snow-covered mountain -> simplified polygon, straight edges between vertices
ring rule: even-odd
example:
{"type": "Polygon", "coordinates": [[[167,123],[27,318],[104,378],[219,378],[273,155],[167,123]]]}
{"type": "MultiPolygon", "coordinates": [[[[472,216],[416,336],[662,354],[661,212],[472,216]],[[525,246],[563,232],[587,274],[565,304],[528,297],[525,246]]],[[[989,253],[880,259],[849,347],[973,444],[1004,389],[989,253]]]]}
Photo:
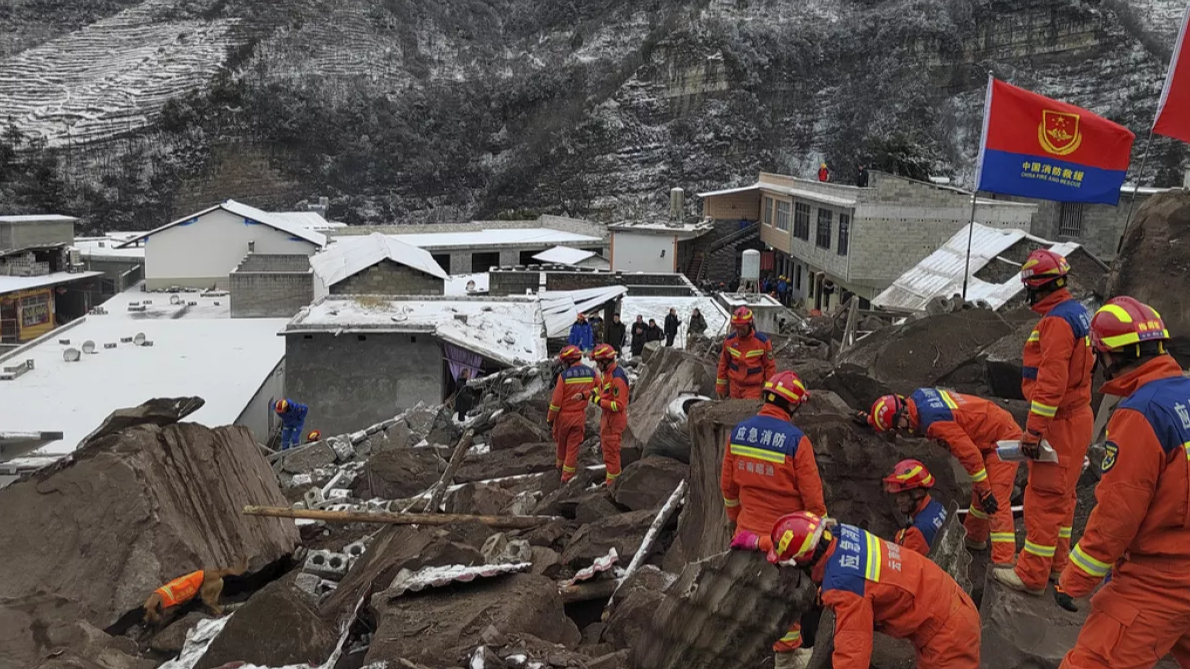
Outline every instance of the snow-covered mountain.
{"type": "MultiPolygon", "coordinates": [[[[859,161],[912,174],[948,174],[962,181],[972,174],[986,72],[1124,122],[1142,136],[1153,113],[1185,0],[436,0],[277,0],[262,3],[249,0],[13,0],[0,6],[0,117],[19,132],[4,135],[21,156],[38,155],[38,169],[0,170],[0,201],[90,214],[97,227],[138,227],[222,197],[244,198],[262,206],[282,206],[312,195],[331,195],[333,216],[349,221],[450,220],[528,210],[612,218],[646,215],[662,207],[670,186],[700,189],[750,181],[760,168],[807,175],[824,159],[845,179],[859,161]],[[13,182],[38,172],[54,171],[53,192],[13,182]]],[[[1183,159],[1182,146],[1161,140],[1156,146],[1148,178],[1172,179],[1183,159]]]]}

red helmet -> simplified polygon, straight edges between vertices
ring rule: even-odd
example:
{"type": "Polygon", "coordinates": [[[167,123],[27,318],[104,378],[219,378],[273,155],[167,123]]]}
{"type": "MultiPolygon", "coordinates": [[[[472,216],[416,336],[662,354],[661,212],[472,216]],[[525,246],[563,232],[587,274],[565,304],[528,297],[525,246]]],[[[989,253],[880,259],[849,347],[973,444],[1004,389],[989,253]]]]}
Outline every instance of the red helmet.
{"type": "Polygon", "coordinates": [[[787,401],[791,407],[800,405],[809,399],[810,394],[797,374],[791,371],[780,371],[774,375],[765,383],[764,390],[765,402],[771,402],[779,396],[787,401]]]}
{"type": "Polygon", "coordinates": [[[1159,313],[1151,307],[1129,296],[1120,296],[1110,300],[1096,312],[1091,322],[1091,342],[1095,350],[1105,352],[1116,351],[1128,346],[1150,341],[1165,341],[1170,339],[1169,333],[1159,313]]]}
{"type": "Polygon", "coordinates": [[[795,564],[801,565],[808,564],[815,549],[824,535],[829,537],[826,520],[808,511],[800,511],[782,516],[774,525],[771,532],[772,547],[769,551],[767,559],[772,565],[791,561],[795,564]]]}
{"type": "Polygon", "coordinates": [[[881,433],[895,429],[898,420],[905,412],[907,408],[904,396],[894,394],[882,396],[875,401],[869,412],[868,421],[877,433],[881,433]]]}
{"type": "Polygon", "coordinates": [[[307,436],[307,442],[315,442],[321,440],[321,432],[318,430],[311,430],[307,436]]]}
{"type": "Polygon", "coordinates": [[[934,478],[921,461],[913,459],[907,459],[899,462],[895,465],[892,473],[883,479],[885,492],[897,493],[915,489],[928,489],[934,486],[934,478]]]}
{"type": "Polygon", "coordinates": [[[277,414],[283,414],[287,411],[289,407],[289,402],[285,399],[281,399],[276,401],[274,405],[274,409],[277,414]]]}
{"type": "Polygon", "coordinates": [[[731,318],[731,325],[734,327],[741,327],[751,325],[753,322],[753,313],[749,308],[742,306],[734,311],[731,318]]]}
{"type": "Polygon", "coordinates": [[[559,355],[560,359],[564,362],[569,363],[579,362],[582,358],[582,352],[576,345],[566,345],[561,351],[559,355]]]}
{"type": "Polygon", "coordinates": [[[601,362],[608,362],[616,360],[617,355],[614,347],[606,343],[602,343],[595,347],[591,355],[593,360],[601,362]]]}
{"type": "Polygon", "coordinates": [[[1065,257],[1053,251],[1046,249],[1038,249],[1030,253],[1021,269],[1021,279],[1025,286],[1035,288],[1040,287],[1056,279],[1064,277],[1069,273],[1070,267],[1065,257]]]}

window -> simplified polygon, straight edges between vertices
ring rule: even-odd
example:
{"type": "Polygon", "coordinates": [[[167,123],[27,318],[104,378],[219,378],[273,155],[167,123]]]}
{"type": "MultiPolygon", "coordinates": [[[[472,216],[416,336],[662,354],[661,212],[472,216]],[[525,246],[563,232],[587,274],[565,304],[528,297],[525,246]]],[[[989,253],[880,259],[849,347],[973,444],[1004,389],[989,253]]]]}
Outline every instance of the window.
{"type": "Polygon", "coordinates": [[[1080,203],[1061,203],[1059,211],[1059,221],[1058,232],[1059,236],[1067,237],[1080,238],[1083,232],[1084,205],[1080,203]]]}
{"type": "Polygon", "coordinates": [[[797,238],[808,241],[809,237],[809,231],[810,209],[809,205],[804,203],[795,203],[794,214],[794,234],[797,238]]]}
{"type": "Polygon", "coordinates": [[[766,196],[762,198],[762,205],[763,209],[762,214],[762,220],[764,225],[771,227],[773,223],[772,216],[772,206],[773,202],[772,198],[766,196]]]}
{"type": "Polygon", "coordinates": [[[778,201],[776,204],[776,225],[777,229],[788,232],[789,228],[790,210],[790,203],[778,201]]]}
{"type": "Polygon", "coordinates": [[[802,266],[799,264],[794,267],[794,286],[795,290],[800,290],[802,286],[802,266]]]}
{"type": "Polygon", "coordinates": [[[829,210],[819,208],[818,213],[817,224],[816,245],[821,248],[829,249],[831,244],[831,239],[833,212],[829,210]]]}
{"type": "Polygon", "coordinates": [[[837,252],[841,256],[846,256],[848,253],[850,215],[841,213],[839,217],[837,252]]]}
{"type": "Polygon", "coordinates": [[[20,319],[22,328],[37,326],[50,322],[49,297],[48,293],[37,294],[20,298],[20,319]]]}

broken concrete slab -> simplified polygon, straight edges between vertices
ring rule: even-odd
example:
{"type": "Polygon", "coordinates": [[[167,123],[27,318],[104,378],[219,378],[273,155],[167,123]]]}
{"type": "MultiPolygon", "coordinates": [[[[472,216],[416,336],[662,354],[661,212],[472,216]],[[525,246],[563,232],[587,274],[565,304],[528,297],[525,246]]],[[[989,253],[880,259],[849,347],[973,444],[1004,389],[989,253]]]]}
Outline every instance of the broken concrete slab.
{"type": "Polygon", "coordinates": [[[778,569],[768,564],[762,553],[749,551],[728,551],[687,565],[675,582],[668,587],[651,623],[649,642],[635,647],[633,653],[636,669],[719,669],[723,667],[755,667],[770,653],[771,644],[815,603],[817,588],[799,569],[778,569]]]}
{"type": "Polygon", "coordinates": [[[653,509],[665,501],[682,480],[686,478],[689,472],[689,466],[673,458],[657,456],[648,456],[624,468],[621,475],[612,486],[612,493],[616,503],[633,511],[653,509]]]}
{"type": "Polygon", "coordinates": [[[623,436],[623,449],[633,452],[635,457],[646,449],[666,414],[669,404],[683,392],[713,397],[715,392],[715,370],[713,362],[679,349],[663,347],[647,363],[632,391],[632,407],[628,419],[628,427],[623,436]]]}
{"type": "Polygon", "coordinates": [[[622,584],[616,594],[614,604],[601,631],[600,639],[618,649],[629,649],[646,646],[653,619],[664,597],[664,592],[676,579],[676,575],[665,572],[650,564],[640,568],[622,584]]]}
{"type": "Polygon", "coordinates": [[[471,453],[467,454],[455,477],[457,483],[485,480],[531,473],[551,471],[555,469],[555,447],[553,443],[542,442],[526,444],[511,449],[479,454],[471,453]]]}
{"type": "MultiPolygon", "coordinates": [[[[576,522],[581,525],[595,522],[603,518],[620,514],[624,512],[613,500],[606,488],[602,486],[596,489],[588,491],[574,500],[573,516],[576,522]]],[[[559,505],[564,509],[566,504],[559,505]]],[[[563,511],[563,515],[568,515],[563,511]]]]}
{"type": "Polygon", "coordinates": [[[258,591],[230,617],[223,629],[211,643],[203,657],[195,664],[194,669],[214,669],[230,662],[239,661],[274,667],[303,663],[315,666],[326,661],[338,642],[339,634],[337,626],[326,621],[319,616],[313,598],[293,584],[297,574],[291,573],[258,591]]]}
{"type": "Polygon", "coordinates": [[[354,495],[359,498],[401,499],[414,496],[426,490],[437,481],[446,466],[445,458],[449,458],[449,454],[440,454],[436,448],[393,449],[373,455],[365,465],[361,476],[356,479],[351,488],[354,495]]]}
{"type": "MultiPolygon", "coordinates": [[[[31,598],[59,598],[76,606],[73,618],[105,629],[139,608],[149,593],[175,577],[204,567],[230,567],[248,558],[255,569],[291,554],[299,539],[293,521],[243,516],[241,510],[247,505],[286,506],[286,500],[250,431],[242,427],[209,428],[188,422],[170,425],[142,424],[92,439],[70,458],[0,491],[0,505],[7,517],[0,527],[0,545],[5,546],[5,569],[0,575],[0,607],[31,598]]],[[[26,651],[40,646],[32,629],[26,628],[26,651]]],[[[40,627],[53,622],[38,619],[39,611],[30,622],[40,627]]]]}
{"type": "Polygon", "coordinates": [[[565,615],[556,584],[548,578],[530,574],[516,574],[475,581],[447,589],[410,593],[397,597],[374,596],[371,604],[378,626],[364,662],[370,663],[403,658],[437,669],[460,666],[475,648],[475,639],[490,625],[503,635],[531,633],[545,641],[571,647],[577,646],[581,637],[577,627],[565,615]]]}
{"type": "Polygon", "coordinates": [[[336,453],[327,441],[321,441],[317,443],[307,445],[292,452],[282,451],[279,460],[282,471],[292,474],[308,474],[317,469],[334,465],[336,461],[336,453]]]}
{"type": "Polygon", "coordinates": [[[523,539],[510,538],[504,533],[497,533],[489,537],[480,551],[486,564],[513,564],[530,563],[532,559],[532,549],[529,543],[523,539]]]}
{"type": "Polygon", "coordinates": [[[606,517],[580,527],[570,540],[562,553],[562,561],[569,566],[576,568],[586,567],[596,560],[606,555],[611,548],[615,548],[619,555],[628,556],[635,555],[656,513],[654,510],[642,510],[606,517]]]}
{"type": "Polygon", "coordinates": [[[447,513],[477,515],[498,515],[513,502],[515,495],[507,490],[495,485],[477,482],[471,482],[448,494],[445,501],[445,509],[447,513]]]}
{"type": "Polygon", "coordinates": [[[689,462],[690,439],[688,424],[688,412],[696,404],[707,401],[712,401],[710,397],[690,392],[681,392],[668,405],[663,416],[643,450],[643,456],[657,455],[673,458],[685,463],[689,462]]]}
{"type": "Polygon", "coordinates": [[[512,413],[506,413],[498,418],[495,426],[490,433],[489,442],[493,450],[506,450],[530,443],[538,443],[551,441],[551,437],[544,423],[535,423],[520,414],[512,413]]]}

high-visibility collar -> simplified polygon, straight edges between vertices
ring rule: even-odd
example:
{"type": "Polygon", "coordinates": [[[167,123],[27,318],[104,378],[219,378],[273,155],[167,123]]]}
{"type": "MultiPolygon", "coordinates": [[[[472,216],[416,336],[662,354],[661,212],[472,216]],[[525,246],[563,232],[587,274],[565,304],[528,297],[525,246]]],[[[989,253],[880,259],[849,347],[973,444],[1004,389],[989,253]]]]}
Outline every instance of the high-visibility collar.
{"type": "Polygon", "coordinates": [[[765,403],[757,415],[775,418],[786,422],[790,422],[791,418],[790,414],[774,404],[769,403],[765,403]]]}
{"type": "Polygon", "coordinates": [[[1067,288],[1063,287],[1050,294],[1035,304],[1031,306],[1032,310],[1040,315],[1044,316],[1057,305],[1073,298],[1071,294],[1067,288]]]}
{"type": "Polygon", "coordinates": [[[1124,397],[1131,396],[1143,385],[1156,380],[1181,376],[1182,371],[1178,363],[1172,356],[1165,354],[1148,361],[1132,370],[1103,384],[1100,389],[1101,393],[1124,397]]]}

